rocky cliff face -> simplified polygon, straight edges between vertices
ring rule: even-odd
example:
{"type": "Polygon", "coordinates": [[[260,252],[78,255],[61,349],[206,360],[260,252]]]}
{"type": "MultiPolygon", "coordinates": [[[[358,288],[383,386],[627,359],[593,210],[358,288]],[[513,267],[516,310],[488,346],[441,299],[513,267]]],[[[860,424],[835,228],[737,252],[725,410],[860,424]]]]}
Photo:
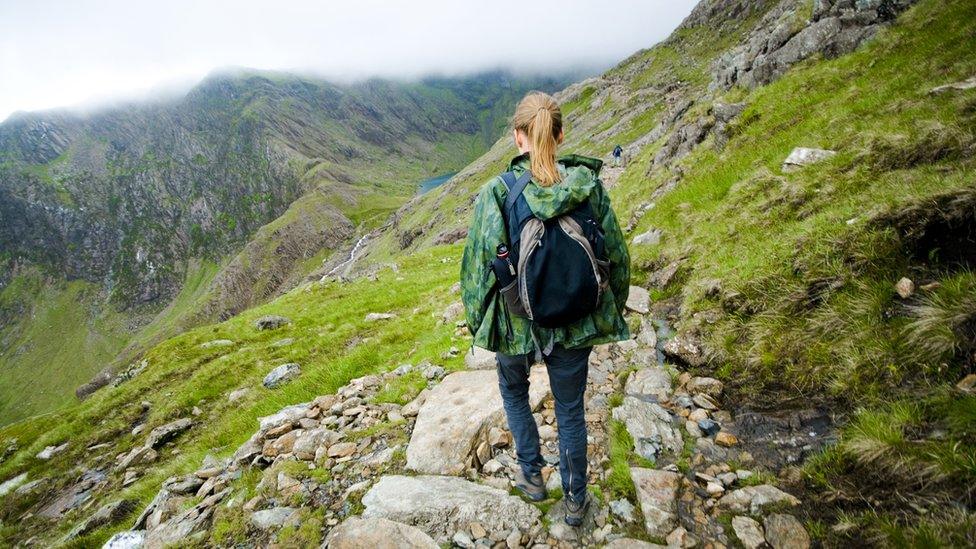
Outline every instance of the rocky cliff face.
{"type": "MultiPolygon", "coordinates": [[[[517,80],[498,73],[464,80],[436,79],[409,85],[377,80],[346,87],[285,75],[238,72],[212,75],[179,100],[147,105],[129,105],[90,115],[63,112],[14,115],[0,127],[0,259],[8,264],[37,263],[65,276],[103,284],[121,308],[171,298],[179,288],[187,257],[219,259],[242,244],[260,227],[281,215],[302,193],[326,181],[360,184],[397,184],[396,176],[376,172],[393,157],[436,166],[432,149],[450,136],[468,136],[480,142],[498,130],[500,107],[507,108],[518,94],[532,87],[552,87],[557,80],[517,80]]],[[[410,180],[397,191],[409,193],[410,180]]]]}

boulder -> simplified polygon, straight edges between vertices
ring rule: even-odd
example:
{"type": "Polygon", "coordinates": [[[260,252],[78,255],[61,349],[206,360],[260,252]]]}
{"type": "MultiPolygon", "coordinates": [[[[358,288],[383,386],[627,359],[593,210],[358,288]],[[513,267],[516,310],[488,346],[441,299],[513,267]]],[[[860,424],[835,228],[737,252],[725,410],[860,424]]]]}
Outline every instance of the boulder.
{"type": "Polygon", "coordinates": [[[495,353],[479,347],[472,347],[471,351],[465,354],[464,362],[468,369],[476,370],[495,369],[497,363],[495,353]]]}
{"type": "Polygon", "coordinates": [[[275,315],[266,315],[255,320],[253,324],[258,330],[272,330],[291,323],[290,319],[286,317],[275,315]]]}
{"type": "Polygon", "coordinates": [[[13,491],[22,485],[27,482],[28,477],[27,473],[21,473],[21,474],[11,478],[1,483],[0,484],[0,497],[1,497],[13,491]]]}
{"type": "Polygon", "coordinates": [[[663,233],[660,229],[651,229],[634,237],[632,240],[632,245],[655,245],[659,244],[663,233]]]}
{"type": "Polygon", "coordinates": [[[102,549],[140,549],[144,546],[145,538],[145,532],[141,530],[125,531],[114,534],[102,547],[102,549]]]}
{"type": "Polygon", "coordinates": [[[296,510],[290,507],[275,507],[259,511],[252,514],[250,518],[250,523],[256,528],[260,530],[269,530],[281,527],[285,522],[296,510]]]}
{"type": "Polygon", "coordinates": [[[950,91],[963,91],[976,88],[976,75],[965,80],[953,83],[941,85],[933,88],[928,92],[932,94],[938,94],[950,91]]]}
{"type": "Polygon", "coordinates": [[[693,367],[698,367],[704,365],[706,360],[699,336],[696,331],[680,331],[674,335],[671,339],[666,342],[662,350],[665,355],[680,362],[685,363],[693,367]]]}
{"type": "Polygon", "coordinates": [[[632,467],[630,471],[645,522],[645,527],[648,535],[661,538],[666,536],[678,526],[677,503],[677,494],[681,476],[677,473],[661,470],[632,467]]]}
{"type": "Polygon", "coordinates": [[[199,347],[202,349],[206,349],[224,347],[230,346],[234,344],[234,341],[225,339],[217,339],[200,344],[199,347]]]}
{"type": "Polygon", "coordinates": [[[442,314],[442,322],[448,323],[464,317],[465,311],[463,304],[460,300],[447,306],[442,314]]]}
{"type": "Polygon", "coordinates": [[[808,549],[811,544],[810,537],[801,523],[794,516],[787,514],[771,514],[764,519],[765,535],[766,541],[775,549],[808,549]]]}
{"type": "Polygon", "coordinates": [[[674,425],[670,413],[656,403],[648,402],[633,396],[625,396],[622,404],[612,410],[613,418],[623,422],[634,441],[635,451],[640,455],[651,460],[655,460],[664,452],[676,453],[681,451],[683,443],[681,434],[674,425]]]}
{"type": "Polygon", "coordinates": [[[432,538],[418,528],[382,518],[363,518],[352,516],[344,521],[329,533],[323,546],[329,549],[350,549],[392,547],[410,549],[435,549],[439,547],[432,538]]]}
{"type": "Polygon", "coordinates": [[[47,446],[40,452],[35,456],[39,459],[44,460],[48,460],[68,447],[68,443],[66,442],[62,444],[57,446],[47,446]]]}
{"type": "Polygon", "coordinates": [[[187,430],[193,425],[193,421],[188,418],[182,418],[153,429],[148,436],[145,445],[148,448],[157,449],[166,443],[174,439],[187,430]]]}
{"type": "MultiPolygon", "coordinates": [[[[497,372],[493,370],[473,370],[451,373],[430,391],[420,409],[407,450],[407,468],[421,473],[455,475],[463,473],[470,465],[473,452],[481,440],[486,437],[491,427],[502,426],[504,421],[504,413],[502,401],[498,388],[497,372]]],[[[536,367],[531,370],[529,396],[531,408],[536,409],[549,393],[548,376],[544,367],[536,367]]]]}
{"type": "Polygon", "coordinates": [[[908,299],[915,293],[915,285],[913,281],[906,277],[902,277],[895,285],[895,289],[898,295],[903,299],[908,299]]]}
{"type": "Polygon", "coordinates": [[[296,363],[287,363],[275,368],[267,374],[263,381],[263,385],[267,388],[272,389],[276,388],[298,377],[301,373],[300,365],[296,363]]]}
{"type": "Polygon", "coordinates": [[[651,397],[660,402],[667,401],[671,394],[672,382],[670,374],[662,368],[657,366],[651,366],[634,371],[628,376],[625,388],[625,395],[637,397],[643,399],[651,397]]]}
{"type": "Polygon", "coordinates": [[[269,416],[265,416],[258,418],[260,431],[266,431],[287,423],[294,423],[305,417],[311,403],[307,402],[288,406],[269,416]]]}
{"type": "Polygon", "coordinates": [[[783,162],[782,167],[782,172],[790,172],[795,171],[803,167],[826,160],[836,155],[835,151],[823,149],[796,147],[783,162]]]}
{"type": "Polygon", "coordinates": [[[95,513],[79,524],[66,535],[65,542],[85,535],[104,525],[116,523],[122,519],[135,508],[136,502],[133,500],[118,500],[107,504],[98,509],[95,513]]]}
{"type": "Polygon", "coordinates": [[[456,531],[467,528],[470,523],[478,521],[487,532],[509,532],[513,530],[528,532],[539,521],[541,514],[538,509],[519,498],[499,489],[471,482],[457,477],[435,476],[421,476],[411,477],[394,475],[382,477],[362,498],[362,503],[365,507],[362,518],[367,519],[379,517],[415,526],[429,535],[439,544],[448,544],[456,531]]]}
{"type": "Polygon", "coordinates": [[[396,317],[396,315],[391,313],[380,313],[372,312],[374,313],[369,313],[363,318],[367,322],[372,322],[384,320],[388,320],[392,319],[396,317]]]}
{"type": "Polygon", "coordinates": [[[797,505],[801,502],[795,497],[771,485],[765,484],[756,486],[749,486],[735,490],[723,496],[719,503],[719,508],[735,513],[759,515],[767,506],[797,505]]]}
{"type": "Polygon", "coordinates": [[[723,383],[715,378],[707,377],[693,377],[687,382],[686,387],[689,392],[694,395],[701,394],[705,394],[711,397],[716,398],[720,397],[724,388],[723,383]]]}
{"type": "Polygon", "coordinates": [[[749,517],[741,516],[734,516],[731,523],[733,530],[736,536],[746,549],[757,549],[764,546],[766,541],[761,527],[758,522],[749,517]]]}
{"type": "Polygon", "coordinates": [[[625,308],[640,314],[647,314],[650,309],[650,296],[647,289],[637,286],[630,286],[625,308]]]}

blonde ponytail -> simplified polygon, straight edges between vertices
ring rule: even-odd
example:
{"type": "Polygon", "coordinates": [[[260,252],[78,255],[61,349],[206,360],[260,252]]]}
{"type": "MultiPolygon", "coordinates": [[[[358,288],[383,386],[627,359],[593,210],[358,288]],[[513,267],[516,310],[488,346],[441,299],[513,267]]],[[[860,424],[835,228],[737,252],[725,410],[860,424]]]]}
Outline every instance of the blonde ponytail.
{"type": "Polygon", "coordinates": [[[547,187],[559,182],[561,178],[556,163],[557,140],[562,130],[562,116],[559,106],[550,95],[540,92],[531,92],[520,101],[513,117],[513,127],[527,136],[531,145],[530,158],[530,168],[533,178],[537,184],[547,187]]]}

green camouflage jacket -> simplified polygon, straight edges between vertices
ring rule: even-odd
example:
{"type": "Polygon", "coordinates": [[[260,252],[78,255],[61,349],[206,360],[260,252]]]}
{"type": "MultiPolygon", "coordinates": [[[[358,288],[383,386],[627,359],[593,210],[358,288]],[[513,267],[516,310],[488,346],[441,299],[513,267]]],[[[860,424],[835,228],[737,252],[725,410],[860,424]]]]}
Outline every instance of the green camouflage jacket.
{"type": "MultiPolygon", "coordinates": [[[[466,313],[467,326],[473,335],[473,345],[511,355],[530,353],[537,350],[532,335],[533,330],[540,345],[545,346],[551,342],[572,349],[630,338],[623,312],[629,289],[630,266],[628,250],[607,193],[598,177],[602,160],[570,154],[558,160],[562,181],[550,187],[542,187],[530,181],[523,193],[531,210],[540,219],[545,220],[566,213],[587,199],[605,235],[605,248],[610,264],[610,290],[604,293],[595,312],[568,327],[549,329],[535,325],[527,319],[509,314],[500,296],[491,266],[499,243],[509,244],[502,211],[507,195],[507,187],[499,175],[483,185],[475,202],[472,223],[469,230],[461,266],[461,294],[466,313]],[[509,337],[508,322],[513,330],[509,337]]],[[[509,168],[518,178],[529,166],[528,154],[512,159],[509,168]]]]}

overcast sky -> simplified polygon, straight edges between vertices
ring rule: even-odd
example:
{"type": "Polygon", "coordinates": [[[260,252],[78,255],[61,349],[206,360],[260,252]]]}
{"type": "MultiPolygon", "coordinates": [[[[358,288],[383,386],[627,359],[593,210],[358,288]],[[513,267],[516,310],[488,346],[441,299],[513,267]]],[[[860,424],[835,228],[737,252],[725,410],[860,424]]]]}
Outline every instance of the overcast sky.
{"type": "Polygon", "coordinates": [[[488,2],[424,0],[402,1],[357,0],[353,2],[289,0],[204,1],[200,0],[0,0],[0,121],[14,111],[97,104],[116,98],[138,98],[156,90],[184,90],[215,68],[230,66],[296,71],[347,80],[365,76],[412,77],[431,73],[458,74],[496,68],[546,71],[587,67],[606,67],[666,37],[689,12],[697,0],[583,0],[568,2],[529,0],[499,0],[488,2]]]}

